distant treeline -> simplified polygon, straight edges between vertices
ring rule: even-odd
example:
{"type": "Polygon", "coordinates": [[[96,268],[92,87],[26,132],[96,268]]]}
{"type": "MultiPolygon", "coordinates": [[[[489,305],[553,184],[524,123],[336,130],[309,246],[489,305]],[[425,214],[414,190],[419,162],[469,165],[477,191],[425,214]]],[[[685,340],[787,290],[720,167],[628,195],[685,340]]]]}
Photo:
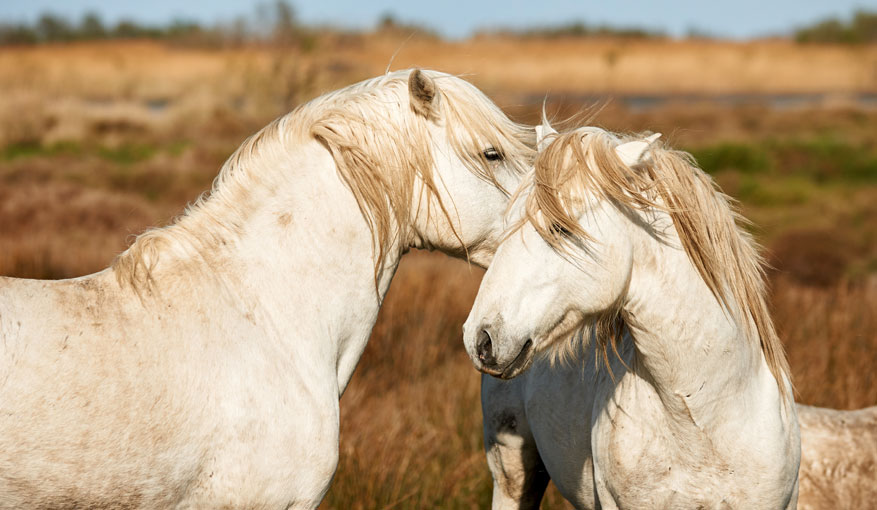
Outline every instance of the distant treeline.
{"type": "Polygon", "coordinates": [[[260,41],[306,44],[310,36],[310,30],[299,23],[294,8],[286,0],[278,0],[273,3],[259,5],[253,17],[241,16],[229,23],[206,26],[190,20],[176,20],[164,25],[150,25],[124,19],[112,24],[105,23],[97,13],[88,12],[77,22],[73,22],[62,16],[52,13],[44,13],[33,24],[0,22],[0,45],[50,43],[110,39],[159,39],[190,42],[197,44],[223,44],[239,42],[260,41]]]}
{"type": "Polygon", "coordinates": [[[877,12],[857,11],[849,22],[844,22],[835,18],[822,21],[808,27],[801,28],[795,32],[795,38],[798,42],[809,43],[837,43],[856,44],[877,42],[877,12]]]}
{"type": "MultiPolygon", "coordinates": [[[[231,22],[208,27],[191,20],[176,20],[164,25],[145,25],[132,20],[123,20],[107,25],[97,13],[87,13],[76,23],[54,13],[44,13],[33,24],[0,22],[0,45],[82,41],[86,40],[147,38],[162,39],[209,45],[223,45],[256,41],[299,45],[307,48],[315,43],[315,36],[318,31],[344,31],[327,27],[308,27],[298,22],[294,7],[285,0],[276,0],[272,3],[258,5],[254,17],[241,16],[231,22]]],[[[877,12],[857,11],[847,23],[834,17],[796,30],[791,34],[796,41],[803,43],[836,43],[857,44],[877,42],[877,12]]],[[[527,38],[567,38],[604,37],[646,39],[668,37],[663,31],[634,27],[622,28],[605,25],[590,25],[580,21],[562,25],[517,29],[498,28],[480,31],[477,35],[499,35],[527,38]]],[[[406,32],[428,37],[440,37],[438,33],[425,27],[397,22],[392,14],[385,14],[373,30],[380,32],[406,32]]],[[[692,38],[710,38],[709,34],[693,30],[688,35],[692,38]]]]}
{"type": "Polygon", "coordinates": [[[662,38],[667,36],[665,32],[635,27],[623,28],[604,25],[591,26],[579,20],[571,23],[561,25],[516,29],[504,28],[483,30],[478,33],[482,35],[501,35],[526,38],[574,38],[597,37],[610,37],[644,39],[649,38],[662,38]]]}
{"type": "MultiPolygon", "coordinates": [[[[856,11],[849,22],[845,22],[833,17],[795,30],[791,34],[796,41],[803,43],[831,43],[860,44],[877,42],[877,12],[856,11]]],[[[622,28],[605,25],[589,25],[580,21],[563,25],[518,29],[501,29],[483,32],[482,34],[494,33],[529,38],[590,37],[639,38],[666,38],[667,34],[661,31],[635,27],[622,28]]],[[[707,32],[692,29],[688,34],[688,38],[708,39],[713,37],[707,32]]]]}
{"type": "Polygon", "coordinates": [[[162,38],[177,37],[205,31],[198,23],[178,20],[166,26],[153,26],[143,25],[131,20],[122,20],[113,25],[106,25],[96,13],[85,14],[79,23],[72,23],[60,16],[49,12],[41,15],[33,25],[23,24],[0,24],[0,44],[31,44],[49,42],[62,42],[122,38],[162,38]]]}

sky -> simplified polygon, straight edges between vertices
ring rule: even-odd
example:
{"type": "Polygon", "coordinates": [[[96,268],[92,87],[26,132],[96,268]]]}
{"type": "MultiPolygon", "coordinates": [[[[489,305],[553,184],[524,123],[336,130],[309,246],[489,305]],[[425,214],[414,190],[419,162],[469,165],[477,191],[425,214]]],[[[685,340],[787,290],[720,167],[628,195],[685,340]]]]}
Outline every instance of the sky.
{"type": "MultiPolygon", "coordinates": [[[[399,22],[411,22],[429,27],[450,38],[463,38],[482,28],[547,26],[582,21],[590,25],[606,24],[617,27],[635,27],[659,30],[678,37],[694,29],[701,33],[739,39],[788,33],[794,28],[812,23],[830,16],[848,20],[857,8],[877,12],[877,0],[631,0],[616,1],[530,0],[450,0],[444,1],[404,0],[385,0],[373,2],[362,0],[291,0],[300,20],[306,23],[330,24],[350,28],[371,28],[384,14],[391,13],[399,22]]],[[[228,22],[242,14],[253,19],[259,0],[0,0],[0,22],[33,22],[41,13],[49,11],[77,20],[87,11],[97,12],[105,22],[111,23],[126,18],[149,24],[162,24],[175,19],[193,20],[209,25],[219,22],[228,22]]]]}

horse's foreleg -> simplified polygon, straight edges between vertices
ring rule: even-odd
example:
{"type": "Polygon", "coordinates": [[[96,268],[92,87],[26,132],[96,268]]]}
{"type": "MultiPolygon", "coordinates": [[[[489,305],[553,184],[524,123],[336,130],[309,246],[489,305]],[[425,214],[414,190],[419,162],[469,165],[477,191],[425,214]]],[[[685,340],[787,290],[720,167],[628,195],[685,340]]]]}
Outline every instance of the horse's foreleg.
{"type": "Polygon", "coordinates": [[[542,462],[525,416],[523,402],[515,385],[521,381],[503,381],[484,375],[482,379],[482,404],[484,431],[484,439],[487,461],[494,481],[492,509],[500,510],[538,509],[545,490],[550,478],[542,462]]]}

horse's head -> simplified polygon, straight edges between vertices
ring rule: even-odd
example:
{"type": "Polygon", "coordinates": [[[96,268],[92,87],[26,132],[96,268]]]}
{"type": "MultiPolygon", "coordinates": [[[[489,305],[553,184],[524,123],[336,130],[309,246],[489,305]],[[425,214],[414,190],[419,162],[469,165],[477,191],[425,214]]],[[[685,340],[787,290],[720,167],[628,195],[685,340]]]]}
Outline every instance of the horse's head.
{"type": "Polygon", "coordinates": [[[415,70],[397,72],[350,88],[347,98],[315,124],[312,131],[333,153],[341,175],[353,192],[375,235],[376,243],[382,254],[397,242],[404,249],[411,247],[437,249],[486,266],[492,257],[503,233],[503,214],[509,201],[509,191],[516,188],[521,176],[535,158],[535,134],[534,129],[511,122],[479,89],[463,80],[441,72],[415,70]]]}
{"type": "Polygon", "coordinates": [[[428,126],[434,172],[429,179],[420,180],[415,195],[411,245],[436,249],[468,258],[479,265],[486,266],[492,258],[504,232],[503,216],[508,204],[509,192],[516,188],[522,175],[535,159],[534,141],[535,134],[532,128],[513,123],[479,90],[464,80],[444,74],[414,70],[409,75],[408,86],[411,109],[428,126]]]}
{"type": "MultiPolygon", "coordinates": [[[[583,128],[563,135],[551,134],[553,141],[540,154],[533,172],[522,185],[509,212],[512,230],[502,243],[482,282],[478,295],[464,327],[464,343],[471,358],[480,371],[504,378],[511,378],[523,372],[531,363],[535,354],[568,338],[588,322],[617,312],[631,274],[633,255],[632,241],[629,237],[630,221],[619,208],[607,181],[627,178],[648,154],[647,150],[654,138],[620,144],[614,137],[594,128],[583,128]]],[[[549,132],[542,128],[540,134],[549,132]]]]}

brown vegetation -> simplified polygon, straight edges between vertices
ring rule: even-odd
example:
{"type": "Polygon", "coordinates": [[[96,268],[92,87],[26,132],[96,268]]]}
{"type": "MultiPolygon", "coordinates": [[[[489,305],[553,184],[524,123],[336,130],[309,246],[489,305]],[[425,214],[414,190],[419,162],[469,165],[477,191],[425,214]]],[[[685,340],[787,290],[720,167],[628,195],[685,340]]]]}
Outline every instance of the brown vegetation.
{"type": "MultiPolygon", "coordinates": [[[[740,199],[772,261],[773,311],[790,359],[800,402],[849,409],[877,404],[877,205],[877,113],[850,94],[877,91],[877,47],[797,46],[787,42],[741,43],[601,40],[484,38],[455,43],[382,34],[319,39],[311,52],[267,47],[214,51],[174,48],[154,43],[120,42],[0,49],[0,274],[44,278],[73,277],[105,267],[133,234],[167,221],[208,186],[223,161],[246,136],[302,100],[383,71],[392,54],[402,46],[392,68],[418,65],[467,74],[521,121],[537,122],[542,97],[550,91],[549,111],[561,118],[589,107],[593,98],[610,91],[620,97],[595,110],[594,122],[614,130],[661,130],[672,145],[694,151],[727,191],[740,199]],[[728,105],[714,94],[819,93],[816,103],[785,109],[754,99],[728,105]],[[643,107],[623,101],[624,94],[660,95],[660,102],[643,107]]],[[[490,480],[481,449],[479,378],[463,352],[460,332],[483,271],[436,254],[412,253],[403,260],[365,354],[342,402],[341,462],[324,508],[484,508],[490,497],[490,480]]],[[[565,505],[553,491],[542,508],[559,508],[565,505]]]]}

